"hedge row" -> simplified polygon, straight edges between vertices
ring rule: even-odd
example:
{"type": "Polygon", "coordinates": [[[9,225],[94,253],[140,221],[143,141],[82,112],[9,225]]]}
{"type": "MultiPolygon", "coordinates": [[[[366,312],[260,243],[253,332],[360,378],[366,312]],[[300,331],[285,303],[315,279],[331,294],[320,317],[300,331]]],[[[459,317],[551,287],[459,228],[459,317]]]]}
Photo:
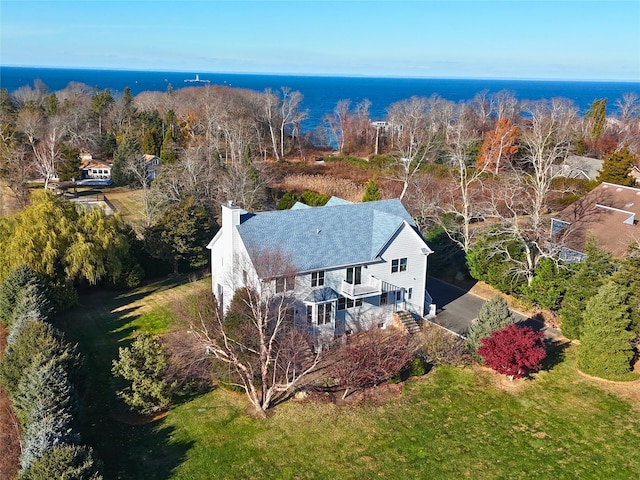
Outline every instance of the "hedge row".
{"type": "Polygon", "coordinates": [[[13,270],[0,286],[0,320],[8,330],[7,345],[0,361],[0,380],[12,401],[16,415],[20,422],[22,451],[20,458],[20,479],[50,479],[54,478],[101,479],[100,462],[95,459],[91,448],[80,445],[80,437],[73,425],[78,406],[77,398],[72,379],[80,361],[76,347],[66,342],[62,333],[53,327],[49,322],[53,313],[49,288],[45,281],[25,265],[13,270]]]}

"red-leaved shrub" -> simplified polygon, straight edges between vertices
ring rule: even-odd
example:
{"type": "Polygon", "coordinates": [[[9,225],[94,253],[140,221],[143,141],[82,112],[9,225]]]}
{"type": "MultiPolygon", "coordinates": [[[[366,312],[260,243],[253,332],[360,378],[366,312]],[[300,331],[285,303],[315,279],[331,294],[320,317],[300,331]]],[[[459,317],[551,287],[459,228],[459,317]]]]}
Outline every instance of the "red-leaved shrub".
{"type": "Polygon", "coordinates": [[[507,375],[513,378],[527,377],[530,373],[539,371],[541,367],[541,362],[546,356],[546,350],[542,340],[543,333],[535,331],[529,327],[525,327],[511,324],[499,330],[494,331],[491,336],[480,339],[481,345],[478,349],[478,353],[483,359],[485,364],[497,372],[507,375]]]}

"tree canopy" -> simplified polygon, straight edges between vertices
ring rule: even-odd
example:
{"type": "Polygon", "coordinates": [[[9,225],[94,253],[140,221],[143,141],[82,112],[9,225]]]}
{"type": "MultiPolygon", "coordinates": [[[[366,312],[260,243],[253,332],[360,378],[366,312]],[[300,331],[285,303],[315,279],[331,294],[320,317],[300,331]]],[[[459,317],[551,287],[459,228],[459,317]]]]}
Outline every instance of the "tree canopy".
{"type": "Polygon", "coordinates": [[[636,335],[628,329],[631,322],[631,309],[628,304],[629,292],[613,282],[609,282],[600,288],[599,293],[587,301],[586,305],[578,354],[578,365],[581,370],[588,374],[613,380],[619,380],[629,374],[634,351],[630,342],[636,335]]]}
{"type": "Polygon", "coordinates": [[[63,198],[46,191],[38,191],[33,193],[31,205],[11,217],[0,219],[0,249],[3,253],[3,261],[0,265],[0,281],[4,280],[12,269],[24,264],[35,272],[47,276],[54,284],[69,282],[95,284],[102,281],[106,281],[116,284],[129,272],[137,266],[136,261],[129,254],[132,239],[129,231],[118,216],[107,217],[101,209],[80,209],[63,198]]]}
{"type": "Polygon", "coordinates": [[[612,152],[605,158],[598,176],[597,180],[601,182],[607,182],[625,186],[634,186],[636,182],[634,177],[630,175],[634,165],[640,160],[638,156],[629,150],[629,146],[625,146],[621,150],[612,152]]]}
{"type": "Polygon", "coordinates": [[[506,301],[502,296],[497,296],[483,303],[478,314],[478,318],[471,323],[467,337],[467,344],[474,355],[477,352],[483,338],[489,337],[493,332],[515,322],[515,318],[506,301]]]}

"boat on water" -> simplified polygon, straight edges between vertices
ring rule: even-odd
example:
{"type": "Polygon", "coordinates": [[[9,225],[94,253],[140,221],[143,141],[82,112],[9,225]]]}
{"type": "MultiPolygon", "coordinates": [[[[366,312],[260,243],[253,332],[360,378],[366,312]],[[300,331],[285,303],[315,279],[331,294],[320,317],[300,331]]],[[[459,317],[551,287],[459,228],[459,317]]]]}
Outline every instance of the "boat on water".
{"type": "Polygon", "coordinates": [[[209,84],[210,82],[210,80],[201,79],[199,78],[199,74],[196,74],[194,79],[185,79],[184,82],[189,83],[204,83],[209,84]]]}

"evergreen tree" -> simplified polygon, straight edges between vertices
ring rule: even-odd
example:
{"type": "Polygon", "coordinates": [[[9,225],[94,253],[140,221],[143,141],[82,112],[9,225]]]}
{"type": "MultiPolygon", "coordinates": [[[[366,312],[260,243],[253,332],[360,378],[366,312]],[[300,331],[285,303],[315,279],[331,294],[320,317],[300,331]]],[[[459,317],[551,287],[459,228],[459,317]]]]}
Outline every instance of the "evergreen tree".
{"type": "Polygon", "coordinates": [[[28,468],[21,471],[19,476],[19,480],[48,480],[57,479],[80,480],[102,480],[101,469],[101,464],[95,457],[91,448],[85,446],[71,445],[57,445],[45,451],[41,457],[33,461],[28,468]]]}
{"type": "Polygon", "coordinates": [[[542,308],[556,311],[559,309],[567,287],[567,283],[576,271],[577,267],[573,265],[559,265],[551,259],[545,258],[540,261],[535,270],[535,275],[531,283],[522,287],[522,292],[527,299],[542,308]]]}
{"type": "Polygon", "coordinates": [[[312,206],[323,206],[329,201],[329,197],[316,192],[309,190],[307,190],[300,195],[299,201],[307,205],[312,206]]]}
{"type": "Polygon", "coordinates": [[[16,323],[10,334],[11,340],[6,347],[0,365],[0,380],[9,394],[13,396],[18,394],[20,382],[28,368],[37,360],[43,363],[54,360],[68,371],[77,366],[79,361],[79,357],[74,346],[67,343],[60,332],[51,325],[36,318],[27,318],[16,323]]]}
{"type": "Polygon", "coordinates": [[[612,152],[605,158],[601,169],[597,178],[598,182],[607,182],[625,186],[635,186],[635,180],[630,174],[634,166],[640,159],[637,155],[630,151],[627,144],[621,150],[612,152]]]}
{"type": "Polygon", "coordinates": [[[606,110],[607,98],[601,98],[593,101],[590,105],[590,109],[586,112],[585,117],[589,122],[590,128],[589,133],[592,139],[599,139],[603,134],[605,129],[606,117],[606,110]]]}
{"type": "Polygon", "coordinates": [[[365,202],[381,200],[382,197],[380,189],[377,182],[375,178],[374,178],[367,181],[365,193],[361,202],[365,202]]]}
{"type": "Polygon", "coordinates": [[[50,290],[40,282],[34,282],[26,285],[21,291],[16,300],[15,307],[11,318],[7,325],[8,329],[13,327],[18,319],[25,317],[36,317],[44,321],[48,321],[54,311],[50,298],[50,290]]]}
{"type": "Polygon", "coordinates": [[[207,264],[208,256],[205,247],[218,229],[209,212],[203,207],[194,204],[194,198],[190,197],[176,206],[168,209],[157,223],[146,230],[145,235],[145,245],[151,256],[172,263],[175,275],[179,273],[180,265],[185,264],[190,268],[198,268],[207,264]]]}
{"type": "Polygon", "coordinates": [[[102,119],[105,114],[114,101],[109,89],[105,89],[101,91],[96,91],[92,98],[91,105],[91,110],[92,114],[96,117],[98,124],[98,131],[99,135],[102,135],[102,119]]]}
{"type": "Polygon", "coordinates": [[[53,415],[63,411],[72,416],[77,407],[73,390],[65,365],[55,359],[46,359],[40,354],[25,371],[19,382],[16,394],[12,398],[16,415],[24,424],[31,413],[31,418],[35,418],[33,413],[36,409],[43,415],[53,415]]]}
{"type": "Polygon", "coordinates": [[[584,372],[591,375],[614,380],[622,378],[630,372],[631,366],[630,362],[634,354],[630,341],[635,335],[628,330],[631,320],[631,310],[628,304],[629,292],[612,282],[608,282],[600,288],[599,293],[587,302],[578,351],[578,367],[584,372]]]}
{"type": "Polygon", "coordinates": [[[129,170],[129,165],[134,164],[139,164],[143,158],[142,148],[135,133],[130,129],[125,134],[122,140],[118,146],[114,154],[111,176],[113,181],[116,185],[127,186],[135,185],[137,181],[135,177],[129,170]]]}
{"type": "Polygon", "coordinates": [[[116,137],[113,133],[109,132],[105,132],[100,138],[98,148],[99,153],[107,157],[113,157],[117,149],[117,144],[116,137]]]}
{"type": "Polygon", "coordinates": [[[501,296],[497,296],[492,299],[483,303],[481,307],[477,318],[470,324],[467,336],[467,344],[472,354],[476,354],[483,338],[489,337],[494,331],[499,330],[506,326],[514,323],[515,319],[505,299],[501,296]]]}
{"type": "Polygon", "coordinates": [[[62,412],[56,412],[48,415],[36,408],[29,413],[34,418],[28,418],[22,436],[22,452],[20,458],[20,462],[23,469],[27,469],[37,459],[42,457],[47,450],[57,445],[61,445],[78,442],[78,435],[74,433],[71,427],[72,417],[66,413],[62,412]]]}
{"type": "Polygon", "coordinates": [[[160,153],[160,157],[165,163],[170,164],[174,163],[178,160],[177,147],[178,147],[176,143],[172,137],[171,130],[167,129],[164,136],[160,153]]]}
{"type": "Polygon", "coordinates": [[[118,396],[132,409],[143,414],[152,414],[166,409],[170,406],[172,386],[165,379],[168,366],[167,361],[167,354],[161,343],[149,333],[139,333],[130,347],[119,348],[119,358],[113,361],[112,374],[126,380],[127,386],[117,392],[118,396]]]}
{"type": "Polygon", "coordinates": [[[568,280],[565,293],[559,313],[563,335],[571,339],[581,339],[581,326],[584,314],[584,307],[587,301],[596,294],[601,286],[614,270],[614,265],[612,256],[603,250],[599,249],[593,240],[589,240],[585,246],[586,258],[578,265],[576,273],[568,280]]]}
{"type": "Polygon", "coordinates": [[[0,113],[9,114],[14,113],[16,109],[13,99],[9,91],[3,88],[4,89],[0,89],[0,113]]]}
{"type": "Polygon", "coordinates": [[[640,338],[640,255],[636,254],[625,259],[621,267],[612,275],[611,280],[623,289],[630,293],[627,303],[630,308],[631,319],[630,330],[634,332],[637,338],[640,338]]]}
{"type": "Polygon", "coordinates": [[[53,116],[58,114],[60,108],[60,104],[58,99],[55,93],[52,93],[47,96],[45,110],[48,116],[53,116]]]}
{"type": "Polygon", "coordinates": [[[284,210],[289,209],[299,200],[299,196],[292,192],[285,192],[283,196],[279,200],[277,204],[277,210],[284,210]]]}
{"type": "MultiPolygon", "coordinates": [[[[30,268],[26,265],[22,264],[11,270],[5,279],[0,285],[0,320],[6,328],[10,328],[15,318],[15,311],[17,305],[25,294],[25,289],[32,284],[34,291],[30,292],[37,295],[44,302],[46,298],[47,288],[45,282],[30,268]]],[[[45,303],[43,311],[47,311],[47,306],[45,303]]]]}
{"type": "Polygon", "coordinates": [[[63,144],[60,148],[62,159],[57,168],[58,178],[63,181],[68,181],[74,179],[80,179],[81,173],[80,167],[81,165],[81,161],[78,150],[75,149],[63,144]]]}
{"type": "Polygon", "coordinates": [[[514,269],[513,259],[525,261],[523,245],[496,230],[490,230],[480,235],[475,244],[470,247],[466,254],[466,262],[470,275],[475,279],[484,281],[501,291],[507,293],[517,292],[526,282],[525,276],[514,269]]]}

